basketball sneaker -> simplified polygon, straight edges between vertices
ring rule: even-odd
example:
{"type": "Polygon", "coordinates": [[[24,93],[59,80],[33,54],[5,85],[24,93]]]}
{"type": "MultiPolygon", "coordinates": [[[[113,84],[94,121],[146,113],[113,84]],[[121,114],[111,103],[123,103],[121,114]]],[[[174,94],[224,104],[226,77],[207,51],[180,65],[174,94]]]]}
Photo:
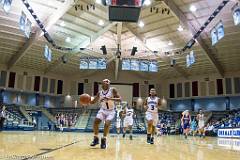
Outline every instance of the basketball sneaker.
{"type": "Polygon", "coordinates": [[[154,144],[154,137],[151,137],[150,142],[150,144],[154,144]]]}
{"type": "Polygon", "coordinates": [[[101,138],[101,149],[106,149],[106,138],[101,138]]]}
{"type": "Polygon", "coordinates": [[[91,146],[95,146],[99,144],[99,138],[94,136],[93,142],[89,145],[91,146]]]}
{"type": "Polygon", "coordinates": [[[147,143],[151,143],[151,135],[149,134],[147,134],[147,143]]]}
{"type": "Polygon", "coordinates": [[[134,139],[133,138],[132,135],[129,136],[130,140],[134,139]]]}

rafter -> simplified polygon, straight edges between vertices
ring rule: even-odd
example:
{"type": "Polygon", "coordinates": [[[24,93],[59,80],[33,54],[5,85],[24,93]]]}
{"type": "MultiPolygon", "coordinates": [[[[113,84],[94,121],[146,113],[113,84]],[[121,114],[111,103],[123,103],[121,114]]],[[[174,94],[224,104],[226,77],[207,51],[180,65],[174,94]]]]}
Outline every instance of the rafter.
{"type": "MultiPolygon", "coordinates": [[[[78,49],[81,48],[87,48],[89,46],[98,38],[106,32],[115,25],[118,23],[115,22],[113,22],[108,24],[96,33],[93,35],[92,35],[90,39],[87,39],[79,44],[78,44],[76,48],[78,49]]],[[[57,60],[53,63],[53,64],[46,68],[44,72],[45,74],[53,70],[61,64],[62,62],[61,58],[57,60]]],[[[77,51],[72,53],[66,53],[62,55],[64,55],[68,58],[70,58],[72,56],[78,54],[76,53],[80,53],[81,52],[77,51]]],[[[86,54],[88,54],[87,52],[86,54]]]]}
{"type": "MultiPolygon", "coordinates": [[[[194,26],[191,22],[187,20],[187,18],[184,14],[174,2],[175,1],[164,0],[163,1],[172,11],[179,20],[180,20],[181,24],[183,24],[185,28],[187,28],[192,35],[194,35],[196,32],[196,30],[194,26]]],[[[216,54],[216,51],[211,50],[204,41],[202,37],[200,35],[197,39],[197,41],[198,43],[205,52],[207,56],[210,61],[214,66],[219,74],[223,77],[224,77],[224,71],[221,65],[215,58],[213,54],[214,51],[216,54]]]]}
{"type": "MultiPolygon", "coordinates": [[[[117,25],[117,44],[119,48],[120,50],[121,48],[121,42],[122,28],[122,22],[119,22],[117,25]]],[[[118,78],[119,68],[119,58],[116,57],[115,66],[115,80],[119,79],[118,78]]]]}
{"type": "MultiPolygon", "coordinates": [[[[13,55],[7,64],[8,68],[9,69],[15,65],[27,52],[36,41],[41,35],[42,32],[40,28],[38,28],[38,30],[34,33],[32,33],[29,39],[28,39],[24,45],[17,53],[13,55]]],[[[45,22],[45,27],[47,30],[51,28],[65,13],[69,10],[74,3],[74,1],[72,0],[68,0],[63,3],[62,6],[57,9],[45,22]]]]}
{"type": "MultiPolygon", "coordinates": [[[[126,24],[125,25],[132,34],[136,36],[137,40],[138,38],[139,40],[145,48],[151,52],[152,53],[154,52],[146,45],[145,40],[141,35],[134,31],[130,25],[126,24]]],[[[185,78],[188,78],[189,75],[184,71],[184,69],[177,65],[176,64],[173,68],[181,75],[185,78]]],[[[157,57],[164,62],[168,64],[170,64],[170,58],[168,57],[161,57],[155,54],[156,58],[157,57]]]]}

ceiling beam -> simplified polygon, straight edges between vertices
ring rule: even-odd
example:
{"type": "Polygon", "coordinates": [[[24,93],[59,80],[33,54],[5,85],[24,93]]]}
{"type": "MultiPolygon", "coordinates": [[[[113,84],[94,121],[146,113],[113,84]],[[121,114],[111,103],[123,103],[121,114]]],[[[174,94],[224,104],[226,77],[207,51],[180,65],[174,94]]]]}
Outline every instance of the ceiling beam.
{"type": "Polygon", "coordinates": [[[110,29],[118,23],[116,22],[113,22],[109,23],[95,34],[91,36],[90,40],[88,40],[84,41],[79,44],[78,43],[79,48],[87,48],[89,46],[98,38],[110,29]]]}
{"type": "Polygon", "coordinates": [[[120,47],[121,49],[121,40],[122,26],[122,22],[118,22],[117,27],[117,43],[120,47]]]}
{"type": "MultiPolygon", "coordinates": [[[[66,56],[68,59],[72,56],[77,55],[75,54],[80,53],[79,50],[81,48],[86,48],[88,47],[98,38],[110,29],[117,24],[116,22],[112,22],[108,24],[96,33],[93,35],[92,35],[90,39],[86,39],[86,40],[78,44],[76,48],[77,48],[77,51],[76,51],[72,53],[66,53],[61,56],[62,58],[62,56],[66,56]]],[[[59,66],[62,62],[61,58],[60,58],[54,62],[53,63],[53,64],[47,67],[44,72],[45,74],[53,70],[59,66]]],[[[89,53],[85,53],[90,55],[92,54],[89,53]]]]}
{"type": "Polygon", "coordinates": [[[118,80],[119,69],[119,65],[120,59],[118,58],[116,58],[115,63],[115,80],[118,80]]]}
{"type": "MultiPolygon", "coordinates": [[[[144,47],[152,53],[154,52],[145,44],[145,39],[138,33],[134,31],[130,25],[126,24],[125,23],[126,28],[134,35],[135,35],[137,39],[141,42],[144,47]]],[[[176,64],[173,68],[182,76],[185,78],[188,78],[189,76],[182,67],[181,67],[177,65],[176,64]]],[[[155,56],[164,62],[170,65],[170,58],[168,57],[162,57],[161,55],[161,57],[156,54],[155,55],[155,56]]]]}
{"type": "MultiPolygon", "coordinates": [[[[7,64],[7,68],[9,69],[13,67],[27,52],[31,47],[37,40],[41,35],[42,32],[40,28],[38,28],[35,33],[33,33],[31,34],[29,39],[27,40],[23,46],[17,53],[13,55],[7,64]]],[[[63,3],[62,6],[57,9],[52,15],[48,17],[46,21],[44,22],[46,30],[49,30],[64,14],[71,8],[74,3],[74,1],[72,0],[68,0],[63,3]]]]}
{"type": "MultiPolygon", "coordinates": [[[[122,28],[122,22],[118,22],[117,27],[117,44],[118,46],[117,49],[118,47],[121,51],[121,42],[122,28]]],[[[119,59],[116,55],[115,68],[115,80],[119,79],[118,78],[119,68],[119,59]]]]}
{"type": "MultiPolygon", "coordinates": [[[[197,31],[191,22],[187,20],[187,18],[177,5],[173,2],[175,1],[164,0],[163,1],[171,10],[180,21],[183,26],[184,24],[184,27],[188,29],[188,30],[192,35],[193,36],[197,31]]],[[[223,77],[224,77],[224,71],[221,65],[215,58],[213,54],[213,52],[215,53],[217,52],[210,49],[209,48],[207,44],[206,44],[201,36],[200,35],[197,39],[198,44],[199,44],[206,54],[211,63],[213,64],[219,74],[223,77]]]]}

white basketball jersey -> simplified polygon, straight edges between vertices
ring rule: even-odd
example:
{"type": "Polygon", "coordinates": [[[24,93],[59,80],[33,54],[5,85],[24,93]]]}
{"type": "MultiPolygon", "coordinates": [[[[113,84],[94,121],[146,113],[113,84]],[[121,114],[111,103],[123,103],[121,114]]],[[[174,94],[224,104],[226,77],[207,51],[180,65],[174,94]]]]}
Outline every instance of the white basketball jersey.
{"type": "Polygon", "coordinates": [[[133,115],[134,111],[135,110],[126,108],[126,117],[131,117],[132,119],[133,115]]]}
{"type": "Polygon", "coordinates": [[[122,105],[121,104],[117,104],[115,109],[116,109],[117,116],[116,114],[117,120],[120,119],[120,113],[122,110],[122,105]]]}
{"type": "Polygon", "coordinates": [[[157,113],[158,111],[158,102],[159,98],[157,97],[151,98],[153,97],[148,97],[147,100],[147,108],[148,106],[147,111],[150,112],[157,113]]]}
{"type": "MultiPolygon", "coordinates": [[[[101,107],[101,108],[106,109],[107,109],[111,110],[115,108],[115,106],[114,101],[110,100],[106,101],[104,101],[100,103],[101,107]]],[[[112,88],[107,89],[109,90],[103,91],[105,90],[100,91],[100,101],[105,98],[112,98],[114,97],[112,92],[112,88]]]]}
{"type": "Polygon", "coordinates": [[[199,120],[198,118],[199,121],[204,121],[204,114],[199,114],[198,116],[199,120]]]}

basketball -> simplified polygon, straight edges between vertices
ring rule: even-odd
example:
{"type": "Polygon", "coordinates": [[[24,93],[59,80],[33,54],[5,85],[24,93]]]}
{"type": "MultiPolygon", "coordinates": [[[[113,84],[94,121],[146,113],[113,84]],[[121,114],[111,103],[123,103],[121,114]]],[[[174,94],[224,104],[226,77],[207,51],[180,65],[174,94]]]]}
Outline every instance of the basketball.
{"type": "Polygon", "coordinates": [[[80,95],[80,104],[86,106],[87,104],[88,106],[91,101],[91,96],[87,94],[84,94],[80,95]]]}

